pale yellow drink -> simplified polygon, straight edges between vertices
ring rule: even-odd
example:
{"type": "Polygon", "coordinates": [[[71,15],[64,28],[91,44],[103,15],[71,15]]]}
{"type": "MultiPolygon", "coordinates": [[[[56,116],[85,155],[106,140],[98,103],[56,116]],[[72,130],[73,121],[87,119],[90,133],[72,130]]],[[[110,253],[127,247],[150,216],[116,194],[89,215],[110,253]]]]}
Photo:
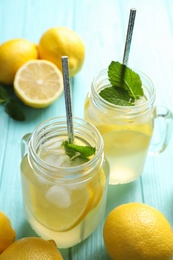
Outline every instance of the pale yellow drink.
{"type": "MultiPolygon", "coordinates": [[[[148,120],[148,123],[142,124],[123,126],[109,123],[98,124],[94,121],[91,120],[93,116],[93,112],[90,114],[86,112],[85,115],[86,120],[92,122],[98,129],[102,135],[104,142],[104,147],[105,155],[109,162],[111,170],[110,180],[110,184],[119,184],[131,182],[141,175],[144,167],[145,160],[150,142],[152,134],[153,128],[152,120],[148,120]]],[[[85,111],[88,111],[89,101],[87,101],[85,105],[85,111]]],[[[103,116],[98,114],[97,117],[101,117],[103,116]]]]}
{"type": "Polygon", "coordinates": [[[110,86],[107,77],[107,72],[105,69],[95,78],[92,84],[91,91],[87,97],[84,110],[85,112],[85,119],[93,123],[99,130],[103,138],[105,155],[109,162],[110,166],[110,184],[119,184],[131,182],[140,176],[144,168],[145,161],[153,131],[155,112],[154,103],[155,97],[155,93],[151,82],[145,78],[143,87],[145,95],[135,106],[126,107],[114,105],[108,102],[101,97],[99,95],[100,90],[110,86]]]}
{"type": "MultiPolygon", "coordinates": [[[[21,165],[22,183],[24,202],[24,208],[27,219],[37,234],[46,239],[53,239],[56,243],[58,247],[66,248],[74,245],[82,241],[93,232],[100,222],[104,215],[106,202],[109,167],[105,162],[102,153],[98,155],[100,145],[97,147],[98,151],[91,157],[89,162],[84,163],[79,157],[75,160],[71,160],[69,156],[65,153],[64,149],[61,145],[64,140],[67,140],[67,135],[53,136],[40,144],[36,150],[38,158],[39,158],[37,166],[32,157],[27,154],[22,161],[21,165]],[[39,160],[44,162],[40,169],[39,160]],[[49,167],[50,172],[46,173],[49,167]],[[48,168],[44,166],[48,164],[48,168]],[[92,165],[95,159],[94,166],[92,165]]],[[[79,136],[75,138],[74,143],[80,145],[89,145],[84,138],[79,136]]]]}

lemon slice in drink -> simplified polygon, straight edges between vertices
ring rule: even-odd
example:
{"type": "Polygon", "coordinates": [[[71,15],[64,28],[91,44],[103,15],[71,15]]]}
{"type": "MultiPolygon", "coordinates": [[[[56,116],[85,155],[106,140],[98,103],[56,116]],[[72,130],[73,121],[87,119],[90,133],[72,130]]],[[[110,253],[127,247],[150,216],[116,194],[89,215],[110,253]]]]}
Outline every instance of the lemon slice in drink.
{"type": "Polygon", "coordinates": [[[105,174],[102,168],[101,167],[98,173],[92,180],[89,186],[88,187],[92,192],[92,193],[90,192],[91,196],[92,194],[91,203],[92,201],[91,207],[92,209],[96,207],[97,207],[97,206],[101,200],[103,195],[105,183],[106,183],[106,179],[105,174]]]}
{"type": "Polygon", "coordinates": [[[14,83],[14,90],[17,96],[27,105],[34,108],[41,108],[46,107],[53,103],[63,92],[63,80],[61,71],[51,62],[43,60],[33,60],[24,64],[17,72],[15,76],[14,83]]]}
{"type": "Polygon", "coordinates": [[[40,189],[36,189],[33,185],[30,187],[32,202],[32,215],[38,220],[40,224],[51,230],[58,231],[66,231],[72,229],[78,225],[82,221],[92,208],[92,200],[94,196],[94,190],[90,187],[83,186],[83,189],[67,188],[57,185],[51,186],[45,193],[40,189]]]}
{"type": "Polygon", "coordinates": [[[32,204],[30,208],[33,216],[38,220],[38,222],[47,228],[54,231],[59,231],[61,232],[70,230],[78,226],[90,212],[92,210],[98,206],[101,200],[103,191],[104,179],[100,180],[99,184],[96,185],[96,179],[89,183],[80,187],[72,186],[64,187],[60,185],[54,185],[48,188],[44,187],[42,183],[36,189],[36,185],[30,185],[30,192],[32,204]]]}
{"type": "Polygon", "coordinates": [[[149,122],[149,124],[144,124],[145,123],[141,124],[137,124],[121,125],[109,124],[101,125],[97,125],[97,127],[99,131],[102,135],[109,134],[112,132],[115,132],[130,131],[143,133],[149,135],[153,134],[152,133],[152,127],[149,122]]]}

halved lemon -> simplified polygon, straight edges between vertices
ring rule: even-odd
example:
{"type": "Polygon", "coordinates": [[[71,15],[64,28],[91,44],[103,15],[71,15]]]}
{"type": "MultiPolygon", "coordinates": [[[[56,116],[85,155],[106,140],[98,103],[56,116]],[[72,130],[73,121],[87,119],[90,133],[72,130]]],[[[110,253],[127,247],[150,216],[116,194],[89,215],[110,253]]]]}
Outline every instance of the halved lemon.
{"type": "Polygon", "coordinates": [[[43,60],[33,60],[24,64],[17,72],[15,76],[14,83],[14,90],[16,94],[22,102],[31,107],[36,108],[41,108],[46,107],[53,103],[63,92],[63,79],[61,71],[51,62],[43,60]]]}

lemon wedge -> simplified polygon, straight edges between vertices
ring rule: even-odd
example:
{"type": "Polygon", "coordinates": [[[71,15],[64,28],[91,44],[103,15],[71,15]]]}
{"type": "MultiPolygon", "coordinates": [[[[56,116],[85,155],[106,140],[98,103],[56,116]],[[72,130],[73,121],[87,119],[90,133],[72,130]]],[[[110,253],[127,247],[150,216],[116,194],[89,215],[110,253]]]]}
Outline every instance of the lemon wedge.
{"type": "Polygon", "coordinates": [[[48,106],[54,102],[63,92],[63,79],[61,71],[51,62],[43,60],[33,60],[24,64],[17,72],[15,76],[14,83],[14,90],[19,99],[24,103],[29,106],[35,108],[43,108],[48,106]]]}

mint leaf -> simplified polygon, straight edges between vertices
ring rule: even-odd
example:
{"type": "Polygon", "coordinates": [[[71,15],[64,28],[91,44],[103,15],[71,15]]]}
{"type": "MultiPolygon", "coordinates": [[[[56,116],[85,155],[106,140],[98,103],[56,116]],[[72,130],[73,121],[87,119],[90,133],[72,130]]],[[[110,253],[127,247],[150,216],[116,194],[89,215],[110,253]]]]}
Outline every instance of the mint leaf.
{"type": "Polygon", "coordinates": [[[8,115],[14,119],[19,121],[23,121],[25,120],[25,116],[22,109],[20,105],[20,103],[19,99],[14,97],[14,93],[12,92],[12,86],[10,86],[11,88],[8,92],[6,89],[7,87],[0,84],[0,104],[4,105],[5,111],[8,115]]]}
{"type": "Polygon", "coordinates": [[[9,100],[9,95],[6,89],[0,85],[0,104],[2,104],[6,102],[7,102],[8,98],[9,100]]]}
{"type": "Polygon", "coordinates": [[[9,117],[11,117],[16,120],[20,121],[24,121],[25,120],[25,116],[18,102],[19,101],[14,98],[10,98],[8,102],[5,105],[5,112],[11,116],[9,117]]]}
{"type": "Polygon", "coordinates": [[[132,102],[134,100],[129,96],[129,95],[127,91],[121,88],[110,87],[103,89],[99,94],[100,96],[109,102],[115,104],[115,105],[124,106],[132,106],[132,103],[131,104],[130,101],[132,102]]]}
{"type": "Polygon", "coordinates": [[[94,147],[88,146],[81,146],[73,144],[71,144],[67,141],[65,141],[62,143],[62,147],[63,146],[65,150],[67,155],[71,158],[73,159],[74,156],[74,158],[78,157],[84,160],[84,161],[88,161],[90,156],[94,154],[95,154],[96,150],[94,147]]]}
{"type": "Polygon", "coordinates": [[[108,68],[108,77],[110,82],[112,86],[104,89],[100,91],[99,95],[107,101],[116,105],[123,106],[130,106],[134,105],[135,101],[136,100],[143,96],[144,94],[142,87],[142,83],[140,78],[138,74],[126,66],[118,62],[112,61],[108,68]]]}
{"type": "Polygon", "coordinates": [[[128,91],[130,97],[131,97],[135,100],[139,99],[144,94],[143,92],[141,79],[140,79],[139,75],[126,66],[118,62],[112,61],[108,68],[108,75],[111,85],[117,87],[122,88],[128,91]]]}

